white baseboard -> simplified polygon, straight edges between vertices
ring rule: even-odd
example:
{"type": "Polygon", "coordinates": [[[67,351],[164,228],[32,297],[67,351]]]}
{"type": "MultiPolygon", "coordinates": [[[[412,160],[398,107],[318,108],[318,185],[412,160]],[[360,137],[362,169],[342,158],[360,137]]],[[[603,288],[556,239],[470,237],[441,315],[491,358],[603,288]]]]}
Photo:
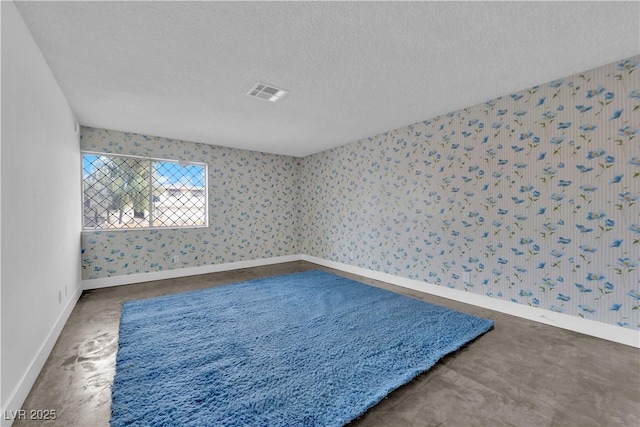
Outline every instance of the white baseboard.
{"type": "Polygon", "coordinates": [[[0,425],[3,427],[12,425],[14,419],[9,419],[11,414],[18,414],[32,387],[38,377],[62,330],[82,293],[82,286],[77,286],[75,292],[72,294],[46,338],[39,348],[35,356],[30,363],[27,370],[21,378],[16,387],[6,400],[6,406],[2,408],[2,413],[0,425]]]}
{"type": "Polygon", "coordinates": [[[147,273],[135,274],[88,280],[83,280],[82,285],[85,290],[179,277],[211,273],[294,261],[301,260],[381,281],[433,295],[523,318],[638,348],[640,348],[640,331],[560,313],[489,297],[484,295],[472,293],[380,272],[303,254],[261,259],[178,269],[147,273]]]}
{"type": "MultiPolygon", "coordinates": [[[[406,278],[307,255],[301,254],[245,261],[138,274],[127,275],[82,281],[82,286],[78,287],[69,300],[17,386],[6,401],[6,406],[1,409],[3,414],[15,413],[20,409],[37,378],[83,290],[94,289],[113,286],[232,270],[302,260],[331,268],[433,295],[453,300],[569,330],[638,348],[640,348],[640,332],[630,329],[511,302],[406,278]]],[[[0,423],[2,427],[11,426],[13,420],[8,420],[3,416],[0,423]]]]}
{"type": "Polygon", "coordinates": [[[515,303],[486,296],[401,277],[307,255],[301,255],[300,259],[324,266],[396,285],[410,289],[507,314],[549,325],[573,331],[634,347],[640,348],[640,331],[560,313],[515,303]]]}
{"type": "Polygon", "coordinates": [[[85,280],[82,281],[82,288],[86,290],[137,283],[181,277],[212,273],[267,265],[301,260],[301,255],[290,255],[288,256],[283,256],[251,260],[208,265],[203,266],[182,268],[154,272],[133,274],[102,278],[85,280]]]}

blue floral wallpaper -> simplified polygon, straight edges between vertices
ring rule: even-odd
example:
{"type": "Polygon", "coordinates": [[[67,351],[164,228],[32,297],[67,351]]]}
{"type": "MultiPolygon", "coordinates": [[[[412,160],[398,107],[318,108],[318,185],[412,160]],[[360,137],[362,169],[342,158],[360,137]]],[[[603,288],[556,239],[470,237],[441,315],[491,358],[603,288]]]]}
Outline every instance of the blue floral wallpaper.
{"type": "Polygon", "coordinates": [[[631,328],[640,328],[640,293],[638,264],[640,252],[640,73],[638,56],[493,100],[302,159],[302,188],[306,189],[301,202],[301,252],[313,256],[541,308],[631,328]]]}
{"type": "Polygon", "coordinates": [[[640,73],[637,56],[307,157],[302,159],[213,146],[204,144],[83,127],[80,146],[84,150],[203,162],[209,165],[210,228],[89,232],[82,235],[83,280],[304,253],[312,256],[634,329],[640,326],[640,73]],[[181,257],[177,266],[170,261],[175,254],[181,257]]]}
{"type": "Polygon", "coordinates": [[[205,144],[83,127],[81,133],[81,150],[134,155],[177,160],[204,162],[208,164],[209,196],[209,227],[194,229],[166,229],[86,232],[82,234],[82,258],[83,280],[131,274],[258,259],[296,254],[300,252],[296,230],[298,217],[297,206],[300,159],[284,156],[219,147],[205,144]],[[172,263],[172,257],[179,256],[179,263],[172,263]]]}

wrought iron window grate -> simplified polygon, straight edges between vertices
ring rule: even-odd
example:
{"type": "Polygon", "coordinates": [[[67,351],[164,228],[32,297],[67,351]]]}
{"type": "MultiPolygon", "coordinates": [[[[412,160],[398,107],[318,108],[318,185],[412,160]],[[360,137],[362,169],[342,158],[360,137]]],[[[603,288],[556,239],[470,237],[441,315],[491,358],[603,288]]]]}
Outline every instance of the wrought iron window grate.
{"type": "Polygon", "coordinates": [[[94,153],[82,153],[83,169],[82,177],[83,185],[83,229],[89,230],[170,227],[207,227],[208,216],[207,190],[207,164],[176,162],[176,161],[94,153]]]}

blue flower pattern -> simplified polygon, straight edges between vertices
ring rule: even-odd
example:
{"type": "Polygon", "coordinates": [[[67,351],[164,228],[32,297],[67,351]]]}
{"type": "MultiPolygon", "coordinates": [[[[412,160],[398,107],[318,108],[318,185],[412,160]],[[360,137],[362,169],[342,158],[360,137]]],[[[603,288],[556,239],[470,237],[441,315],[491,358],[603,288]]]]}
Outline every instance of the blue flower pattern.
{"type": "Polygon", "coordinates": [[[300,159],[292,157],[240,150],[158,137],[83,127],[81,134],[81,150],[208,163],[209,203],[209,228],[101,231],[82,233],[82,258],[83,280],[131,274],[153,272],[177,268],[202,266],[298,254],[298,238],[295,229],[299,215],[296,202],[299,194],[298,179],[300,159]],[[181,261],[175,264],[170,261],[176,254],[181,261]]]}
{"type": "Polygon", "coordinates": [[[210,227],[206,229],[129,230],[82,233],[83,279],[90,279],[184,267],[190,267],[303,253],[360,267],[629,328],[640,329],[640,292],[638,268],[640,257],[640,76],[638,56],[398,129],[300,159],[156,137],[83,127],[80,147],[85,150],[204,162],[209,164],[210,227]],[[170,258],[180,254],[181,265],[171,265],[170,258]]]}
{"type": "Polygon", "coordinates": [[[303,158],[302,188],[309,193],[301,201],[301,245],[303,253],[356,266],[630,328],[640,328],[640,288],[638,267],[640,259],[640,80],[640,57],[634,57],[382,134],[303,158]],[[470,280],[462,281],[463,273],[470,273],[470,280]]]}

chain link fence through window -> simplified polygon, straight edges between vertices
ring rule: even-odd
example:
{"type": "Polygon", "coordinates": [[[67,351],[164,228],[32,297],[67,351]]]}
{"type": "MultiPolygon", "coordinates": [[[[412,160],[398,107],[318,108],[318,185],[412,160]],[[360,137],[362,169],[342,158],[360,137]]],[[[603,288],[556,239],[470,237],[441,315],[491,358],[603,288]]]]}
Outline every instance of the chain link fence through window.
{"type": "Polygon", "coordinates": [[[85,230],[143,228],[156,227],[192,227],[207,226],[206,164],[184,163],[161,160],[153,160],[131,157],[83,153],[83,222],[85,230]]]}

